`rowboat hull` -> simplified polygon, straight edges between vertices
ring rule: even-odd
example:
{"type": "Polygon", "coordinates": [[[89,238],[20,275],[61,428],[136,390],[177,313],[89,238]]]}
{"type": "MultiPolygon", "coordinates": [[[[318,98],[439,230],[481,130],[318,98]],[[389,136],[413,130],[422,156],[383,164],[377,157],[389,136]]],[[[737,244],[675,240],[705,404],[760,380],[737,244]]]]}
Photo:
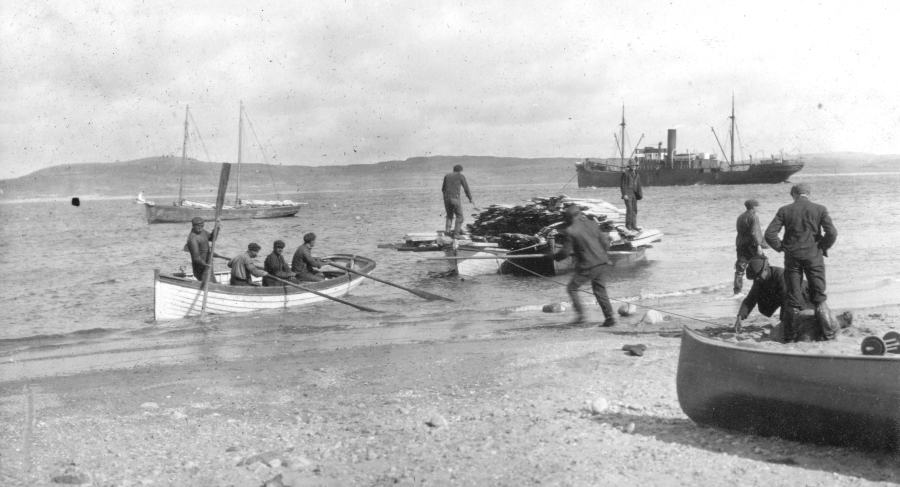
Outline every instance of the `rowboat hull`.
{"type": "MultiPolygon", "coordinates": [[[[188,223],[195,217],[200,217],[210,221],[215,219],[215,209],[196,208],[188,206],[162,206],[145,204],[146,215],[148,223],[188,223]]],[[[222,209],[219,218],[221,220],[262,219],[288,217],[292,217],[300,211],[302,205],[286,205],[284,206],[269,206],[226,208],[222,209]]]]}
{"type": "MultiPolygon", "coordinates": [[[[217,284],[209,283],[206,312],[212,314],[240,313],[268,309],[276,309],[303,306],[329,300],[324,297],[289,286],[265,287],[246,287],[231,286],[227,284],[230,276],[228,272],[216,272],[217,284]]],[[[191,276],[179,276],[161,273],[156,269],[154,276],[154,313],[156,321],[179,319],[200,314],[203,298],[202,284],[191,276]]],[[[364,277],[354,273],[334,273],[333,277],[320,282],[305,282],[300,285],[335,298],[344,296],[361,283],[364,277]]],[[[375,262],[368,258],[343,254],[328,256],[331,260],[364,273],[370,273],[375,267],[375,262]]]]}
{"type": "Polygon", "coordinates": [[[684,327],[677,374],[677,392],[682,411],[695,422],[763,436],[775,436],[790,440],[896,452],[900,450],[900,359],[880,356],[854,356],[790,353],[746,348],[708,339],[684,327]]]}

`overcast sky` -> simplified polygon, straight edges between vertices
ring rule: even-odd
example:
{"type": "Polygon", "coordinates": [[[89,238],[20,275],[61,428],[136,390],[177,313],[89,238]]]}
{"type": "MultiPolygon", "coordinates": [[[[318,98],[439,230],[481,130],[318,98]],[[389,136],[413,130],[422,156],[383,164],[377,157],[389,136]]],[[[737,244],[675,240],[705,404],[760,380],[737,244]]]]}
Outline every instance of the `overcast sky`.
{"type": "Polygon", "coordinates": [[[494,2],[211,1],[77,2],[69,1],[0,2],[2,73],[0,77],[0,179],[63,163],[126,160],[181,152],[185,105],[189,105],[210,157],[217,162],[237,159],[238,106],[242,99],[275,163],[311,165],[368,163],[426,155],[485,155],[527,157],[610,157],[624,102],[629,146],[665,143],[667,128],[678,128],[678,149],[712,152],[718,148],[710,127],[723,139],[733,92],[744,157],[753,154],[841,151],[900,153],[900,78],[897,74],[900,10],[895,2],[816,2],[785,0],[774,2],[680,2],[676,1],[494,2]]]}

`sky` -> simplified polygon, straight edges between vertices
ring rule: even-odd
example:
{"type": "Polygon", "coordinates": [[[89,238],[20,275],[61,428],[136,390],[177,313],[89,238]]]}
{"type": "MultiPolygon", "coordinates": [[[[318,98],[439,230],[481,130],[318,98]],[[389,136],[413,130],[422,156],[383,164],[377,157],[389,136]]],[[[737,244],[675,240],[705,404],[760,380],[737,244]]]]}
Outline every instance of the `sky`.
{"type": "Polygon", "coordinates": [[[624,105],[627,148],[665,143],[667,128],[678,130],[677,151],[719,152],[715,136],[725,139],[733,94],[738,128],[738,155],[751,156],[848,151],[900,155],[900,86],[894,54],[900,44],[900,2],[753,1],[734,6],[722,1],[397,1],[393,2],[313,1],[295,2],[197,1],[32,1],[0,3],[0,178],[16,177],[57,164],[125,160],[162,155],[181,155],[186,105],[190,107],[193,158],[234,163],[237,157],[239,105],[242,101],[270,161],[275,164],[346,165],[433,155],[486,155],[516,157],[612,157],[624,105]]]}

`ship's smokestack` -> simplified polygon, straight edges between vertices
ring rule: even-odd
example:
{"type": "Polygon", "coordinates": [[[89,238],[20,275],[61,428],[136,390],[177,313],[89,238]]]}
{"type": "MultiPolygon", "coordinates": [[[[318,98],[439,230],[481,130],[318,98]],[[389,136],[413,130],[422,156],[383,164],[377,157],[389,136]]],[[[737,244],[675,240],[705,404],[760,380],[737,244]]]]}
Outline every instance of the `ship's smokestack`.
{"type": "Polygon", "coordinates": [[[669,164],[673,164],[674,160],[674,156],[676,147],[676,129],[668,129],[667,155],[667,157],[669,164]]]}

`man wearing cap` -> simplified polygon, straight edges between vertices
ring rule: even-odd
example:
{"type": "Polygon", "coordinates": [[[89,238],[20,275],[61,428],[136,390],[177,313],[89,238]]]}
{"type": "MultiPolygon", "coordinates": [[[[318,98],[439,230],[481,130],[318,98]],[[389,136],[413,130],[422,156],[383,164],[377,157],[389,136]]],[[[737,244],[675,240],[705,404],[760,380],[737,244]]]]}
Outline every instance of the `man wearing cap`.
{"type": "Polygon", "coordinates": [[[298,247],[293,256],[291,268],[295,275],[298,281],[318,282],[324,280],[324,275],[316,270],[327,263],[328,259],[318,259],[313,257],[311,252],[316,242],[316,235],[310,232],[303,236],[304,244],[298,247]]]}
{"type": "MultiPolygon", "coordinates": [[[[208,267],[208,260],[210,247],[208,243],[215,238],[210,233],[204,229],[205,222],[203,218],[199,217],[192,218],[192,228],[184,248],[191,255],[191,263],[195,279],[199,281],[203,281],[208,267]]],[[[216,281],[214,274],[211,274],[211,282],[215,283],[216,281]]],[[[221,257],[220,255],[214,254],[215,257],[221,257]]]]}
{"type": "Polygon", "coordinates": [[[252,281],[252,277],[264,277],[268,275],[267,272],[258,268],[253,261],[257,256],[262,247],[255,243],[249,243],[247,252],[241,253],[229,261],[228,265],[231,269],[230,285],[235,286],[259,286],[259,283],[252,281]]]}
{"type": "Polygon", "coordinates": [[[628,162],[627,171],[622,173],[620,180],[620,187],[621,193],[626,209],[626,229],[639,232],[642,228],[637,225],[637,201],[643,198],[640,176],[636,173],[637,163],[632,160],[628,162]]]}
{"type": "MultiPolygon", "coordinates": [[[[783,323],[785,312],[784,302],[787,294],[783,268],[769,265],[767,259],[764,255],[757,255],[749,259],[746,270],[747,277],[753,281],[752,287],[743,301],[734,324],[736,333],[741,331],[742,321],[747,318],[754,308],[758,307],[760,313],[770,318],[780,307],[779,318],[783,323]]],[[[809,301],[809,291],[805,280],[800,287],[803,304],[802,309],[813,309],[816,307],[809,301]]]]}
{"type": "Polygon", "coordinates": [[[443,180],[442,189],[446,216],[445,225],[445,233],[449,234],[453,228],[453,235],[462,235],[462,225],[464,218],[460,192],[462,188],[473,207],[475,204],[471,196],[470,190],[465,177],[462,173],[463,169],[461,165],[455,165],[452,172],[445,175],[443,180]],[[455,217],[455,228],[454,225],[454,215],[455,217]]]}
{"type": "Polygon", "coordinates": [[[791,187],[791,195],[795,202],[780,208],[765,232],[765,241],[777,252],[784,252],[784,277],[787,292],[784,305],[784,343],[795,340],[795,331],[794,322],[803,306],[801,283],[805,274],[809,286],[810,299],[815,305],[815,317],[826,340],[834,339],[837,329],[826,303],[826,282],[824,257],[836,241],[837,231],[825,207],[809,201],[810,187],[804,182],[791,187]],[[784,237],[779,240],[779,233],[784,227],[784,237]]]}
{"type": "Polygon", "coordinates": [[[570,205],[565,211],[564,215],[567,226],[559,231],[565,238],[564,246],[554,256],[555,260],[562,260],[569,256],[573,256],[575,267],[575,274],[566,288],[577,316],[570,324],[574,326],[583,326],[586,322],[583,306],[581,302],[579,288],[590,281],[593,293],[605,317],[601,327],[611,327],[617,324],[607,293],[604,276],[609,260],[607,254],[610,244],[609,236],[599,229],[599,225],[583,216],[577,205],[570,205]]]}
{"type": "Polygon", "coordinates": [[[753,257],[759,255],[764,255],[762,250],[763,246],[763,237],[758,218],[756,214],[756,209],[759,205],[758,201],[754,199],[750,199],[744,202],[746,211],[739,216],[736,223],[737,234],[736,241],[736,247],[737,259],[735,265],[735,271],[733,287],[734,294],[739,294],[742,289],[744,274],[749,260],[753,257]]]}
{"type": "Polygon", "coordinates": [[[272,276],[285,280],[296,283],[298,282],[290,267],[286,262],[283,256],[283,250],[287,244],[280,240],[276,240],[273,245],[273,250],[266,258],[264,264],[264,270],[270,275],[263,277],[263,286],[284,286],[284,284],[272,278],[272,276]]]}

